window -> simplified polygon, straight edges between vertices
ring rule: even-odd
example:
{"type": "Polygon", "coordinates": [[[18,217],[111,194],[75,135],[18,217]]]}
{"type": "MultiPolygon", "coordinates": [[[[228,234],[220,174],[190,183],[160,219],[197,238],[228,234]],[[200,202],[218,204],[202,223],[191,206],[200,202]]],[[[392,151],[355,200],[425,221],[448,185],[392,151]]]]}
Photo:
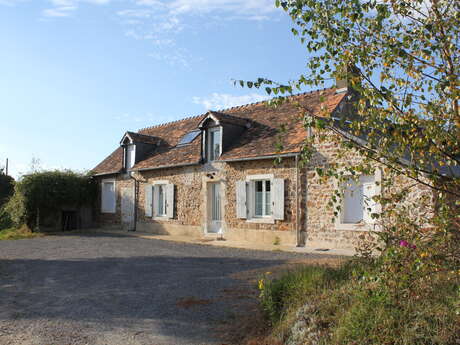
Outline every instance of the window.
{"type": "Polygon", "coordinates": [[[115,213],[116,209],[116,202],[115,185],[115,181],[113,180],[103,180],[101,186],[101,212],[104,213],[115,213]]]}
{"type": "Polygon", "coordinates": [[[175,186],[168,181],[164,180],[165,181],[156,181],[151,184],[145,184],[144,207],[145,215],[146,217],[161,218],[167,218],[171,219],[174,218],[175,194],[175,186]]]}
{"type": "Polygon", "coordinates": [[[273,174],[264,174],[262,175],[251,175],[247,176],[246,180],[236,182],[236,210],[237,218],[244,219],[251,222],[273,223],[277,220],[284,220],[284,202],[285,196],[284,179],[274,178],[273,174]]]}
{"type": "Polygon", "coordinates": [[[374,176],[363,175],[358,180],[350,178],[343,185],[343,194],[341,218],[341,223],[346,224],[355,224],[363,222],[368,223],[374,223],[371,214],[377,212],[376,204],[372,197],[376,195],[376,185],[374,176]]]}
{"type": "Polygon", "coordinates": [[[221,131],[219,127],[215,128],[212,128],[208,130],[208,148],[207,146],[208,161],[212,161],[217,160],[221,153],[221,131]]]}
{"type": "Polygon", "coordinates": [[[189,144],[202,132],[200,130],[196,130],[194,131],[189,132],[183,136],[177,145],[177,146],[181,146],[189,144]]]}
{"type": "Polygon", "coordinates": [[[154,201],[153,201],[155,213],[154,213],[156,217],[165,217],[167,214],[167,204],[166,199],[167,201],[166,192],[166,185],[162,184],[159,184],[154,186],[154,201]]]}
{"type": "Polygon", "coordinates": [[[255,199],[255,208],[254,217],[264,217],[271,216],[272,212],[271,211],[271,180],[256,180],[253,185],[255,189],[254,193],[255,199]]]}
{"type": "Polygon", "coordinates": [[[126,146],[126,169],[131,169],[135,164],[135,145],[131,144],[126,146]]]}

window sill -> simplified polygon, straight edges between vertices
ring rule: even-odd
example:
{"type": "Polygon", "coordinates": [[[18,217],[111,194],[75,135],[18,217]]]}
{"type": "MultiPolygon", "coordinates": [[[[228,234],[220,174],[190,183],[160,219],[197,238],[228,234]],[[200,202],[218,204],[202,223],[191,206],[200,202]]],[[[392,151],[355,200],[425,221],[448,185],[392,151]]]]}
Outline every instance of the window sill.
{"type": "Polygon", "coordinates": [[[152,217],[153,220],[157,220],[164,221],[171,219],[167,216],[156,216],[152,217]]]}
{"type": "Polygon", "coordinates": [[[115,211],[102,211],[101,209],[101,214],[114,214],[117,212],[115,211]]]}
{"type": "Polygon", "coordinates": [[[354,231],[363,232],[378,231],[378,228],[376,224],[358,223],[354,224],[350,223],[336,223],[335,226],[335,230],[342,231],[354,231]]]}
{"type": "Polygon", "coordinates": [[[250,223],[258,223],[271,224],[275,224],[275,219],[271,217],[267,217],[265,218],[255,218],[247,219],[246,223],[247,222],[250,223]]]}

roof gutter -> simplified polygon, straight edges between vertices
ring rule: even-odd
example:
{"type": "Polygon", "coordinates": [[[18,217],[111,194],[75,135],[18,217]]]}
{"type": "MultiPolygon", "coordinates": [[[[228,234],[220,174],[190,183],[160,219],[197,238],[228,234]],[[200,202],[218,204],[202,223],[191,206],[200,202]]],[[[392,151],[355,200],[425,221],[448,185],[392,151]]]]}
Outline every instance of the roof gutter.
{"type": "Polygon", "coordinates": [[[103,176],[110,175],[118,174],[121,171],[112,171],[114,172],[109,172],[96,174],[90,175],[93,177],[103,176]]]}
{"type": "Polygon", "coordinates": [[[179,167],[191,166],[198,165],[200,164],[199,160],[198,162],[185,164],[171,165],[166,165],[157,167],[145,168],[137,169],[133,169],[133,171],[141,172],[144,171],[156,170],[163,169],[179,167]]]}
{"type": "Polygon", "coordinates": [[[267,159],[272,159],[281,157],[282,158],[296,157],[301,153],[297,152],[291,152],[293,153],[277,154],[264,156],[260,156],[241,158],[228,159],[220,160],[216,161],[219,162],[230,162],[249,161],[267,159]]]}

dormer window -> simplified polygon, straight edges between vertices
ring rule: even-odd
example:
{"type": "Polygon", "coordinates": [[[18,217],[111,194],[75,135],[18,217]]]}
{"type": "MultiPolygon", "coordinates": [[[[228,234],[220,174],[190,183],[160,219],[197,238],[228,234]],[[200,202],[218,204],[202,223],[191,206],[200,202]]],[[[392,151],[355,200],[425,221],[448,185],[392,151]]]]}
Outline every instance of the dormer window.
{"type": "Polygon", "coordinates": [[[208,136],[207,159],[209,161],[214,161],[220,157],[221,153],[221,146],[222,148],[221,141],[222,138],[221,133],[221,127],[212,127],[214,128],[209,128],[207,132],[208,136]]]}
{"type": "Polygon", "coordinates": [[[135,164],[135,158],[136,148],[134,144],[130,144],[126,146],[126,169],[131,169],[135,164]]]}
{"type": "Polygon", "coordinates": [[[123,169],[128,170],[132,169],[135,165],[144,159],[147,153],[153,152],[157,147],[161,145],[161,139],[156,137],[144,134],[131,132],[127,131],[121,140],[120,143],[123,149],[123,169]]]}

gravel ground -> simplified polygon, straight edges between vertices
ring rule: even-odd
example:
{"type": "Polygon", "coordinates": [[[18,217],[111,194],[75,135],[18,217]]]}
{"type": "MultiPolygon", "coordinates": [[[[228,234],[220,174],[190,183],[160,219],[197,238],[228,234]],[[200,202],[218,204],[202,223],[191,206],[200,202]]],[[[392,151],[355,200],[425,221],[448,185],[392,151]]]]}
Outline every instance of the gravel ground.
{"type": "Polygon", "coordinates": [[[224,322],[230,322],[254,301],[251,297],[252,286],[247,279],[237,278],[245,275],[249,276],[292,260],[314,259],[325,256],[275,252],[253,251],[104,234],[73,234],[15,241],[0,241],[0,345],[65,345],[69,344],[146,345],[218,345],[226,343],[219,330],[224,322]]]}

